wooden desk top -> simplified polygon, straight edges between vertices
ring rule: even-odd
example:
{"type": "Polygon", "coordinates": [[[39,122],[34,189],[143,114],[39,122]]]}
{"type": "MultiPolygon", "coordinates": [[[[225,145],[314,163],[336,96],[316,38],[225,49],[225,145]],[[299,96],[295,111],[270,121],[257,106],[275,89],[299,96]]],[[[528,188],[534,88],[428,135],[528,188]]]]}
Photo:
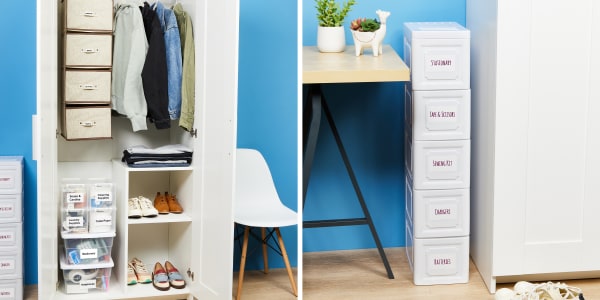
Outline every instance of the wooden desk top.
{"type": "Polygon", "coordinates": [[[316,83],[338,83],[371,82],[410,81],[410,72],[407,66],[390,45],[384,45],[383,54],[376,57],[373,56],[370,49],[365,50],[362,56],[355,56],[355,50],[354,45],[346,47],[345,51],[340,53],[323,53],[319,52],[316,46],[303,46],[303,84],[316,83]]]}

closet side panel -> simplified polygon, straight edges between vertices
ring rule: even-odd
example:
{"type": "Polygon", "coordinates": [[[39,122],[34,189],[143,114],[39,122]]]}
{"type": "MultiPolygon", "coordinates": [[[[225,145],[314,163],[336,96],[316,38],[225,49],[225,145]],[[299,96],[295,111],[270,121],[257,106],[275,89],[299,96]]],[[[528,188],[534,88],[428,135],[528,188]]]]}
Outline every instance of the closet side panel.
{"type": "Polygon", "coordinates": [[[471,169],[471,236],[470,254],[487,286],[496,286],[492,281],[492,252],[494,188],[493,184],[494,160],[494,145],[496,74],[496,63],[497,3],[493,1],[467,0],[467,27],[471,32],[471,57],[472,121],[471,134],[472,138],[471,151],[472,158],[471,169]]]}
{"type": "Polygon", "coordinates": [[[41,150],[37,163],[37,195],[38,248],[43,250],[38,251],[38,291],[40,295],[47,295],[50,299],[55,294],[58,277],[57,267],[58,263],[57,259],[58,241],[56,227],[58,222],[57,205],[58,192],[56,188],[57,156],[57,105],[58,101],[57,76],[58,65],[57,60],[58,5],[57,1],[38,0],[37,5],[36,68],[37,112],[39,124],[39,130],[36,143],[40,146],[41,150]]]}

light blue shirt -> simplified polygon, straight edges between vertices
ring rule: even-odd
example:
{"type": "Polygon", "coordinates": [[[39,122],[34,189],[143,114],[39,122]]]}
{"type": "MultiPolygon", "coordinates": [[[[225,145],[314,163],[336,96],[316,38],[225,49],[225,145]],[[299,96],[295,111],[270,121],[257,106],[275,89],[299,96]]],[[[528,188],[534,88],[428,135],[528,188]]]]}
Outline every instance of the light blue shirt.
{"type": "Polygon", "coordinates": [[[154,8],[161,25],[164,35],[166,53],[168,88],[168,95],[169,101],[168,108],[170,119],[174,120],[180,118],[181,108],[181,101],[182,67],[181,44],[179,30],[176,18],[174,12],[170,9],[165,8],[163,4],[159,1],[156,1],[154,8]]]}

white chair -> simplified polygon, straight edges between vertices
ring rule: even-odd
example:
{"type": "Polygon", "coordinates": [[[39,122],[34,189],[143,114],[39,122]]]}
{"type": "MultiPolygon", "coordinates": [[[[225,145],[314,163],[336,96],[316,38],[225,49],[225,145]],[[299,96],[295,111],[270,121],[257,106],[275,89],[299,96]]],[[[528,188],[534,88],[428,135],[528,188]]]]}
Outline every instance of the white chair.
{"type": "Polygon", "coordinates": [[[268,273],[267,247],[274,249],[283,257],[294,295],[297,296],[297,289],[292,271],[279,228],[286,226],[297,225],[297,213],[282,204],[277,192],[268,166],[261,153],[253,149],[236,149],[236,185],[234,207],[234,222],[244,227],[243,240],[237,294],[236,299],[241,299],[242,289],[248,244],[248,239],[251,234],[251,228],[260,228],[264,267],[264,272],[268,273]],[[278,243],[276,248],[268,243],[273,237],[275,231],[278,243]]]}

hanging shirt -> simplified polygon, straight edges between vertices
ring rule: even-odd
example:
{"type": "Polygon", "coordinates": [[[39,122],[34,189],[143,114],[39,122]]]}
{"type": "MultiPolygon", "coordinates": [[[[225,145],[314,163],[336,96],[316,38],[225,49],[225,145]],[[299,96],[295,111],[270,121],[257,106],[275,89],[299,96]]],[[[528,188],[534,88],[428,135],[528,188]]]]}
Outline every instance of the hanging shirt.
{"type": "Polygon", "coordinates": [[[179,126],[189,131],[193,130],[195,103],[195,50],[192,21],[189,15],[183,9],[182,4],[178,3],[172,8],[177,20],[180,36],[181,45],[182,65],[181,104],[181,113],[179,121],[179,126]]]}
{"type": "Polygon", "coordinates": [[[167,72],[166,55],[163,31],[161,27],[155,11],[150,6],[147,2],[144,2],[144,6],[140,8],[143,19],[146,35],[149,46],[142,72],[142,77],[144,92],[146,98],[148,110],[148,117],[155,125],[157,129],[163,129],[170,128],[170,119],[168,109],[168,93],[167,72]]]}
{"type": "Polygon", "coordinates": [[[180,36],[179,30],[176,18],[173,11],[164,7],[164,5],[158,0],[154,5],[155,10],[163,32],[166,52],[167,71],[168,81],[168,91],[169,101],[168,108],[170,117],[172,120],[179,119],[181,108],[181,95],[182,73],[182,62],[180,36]]]}
{"type": "Polygon", "coordinates": [[[144,93],[141,75],[148,47],[148,43],[146,37],[141,13],[138,7],[127,4],[119,4],[116,9],[114,20],[114,33],[111,96],[112,109],[121,114],[126,116],[130,119],[133,131],[146,130],[147,105],[144,93]]]}

